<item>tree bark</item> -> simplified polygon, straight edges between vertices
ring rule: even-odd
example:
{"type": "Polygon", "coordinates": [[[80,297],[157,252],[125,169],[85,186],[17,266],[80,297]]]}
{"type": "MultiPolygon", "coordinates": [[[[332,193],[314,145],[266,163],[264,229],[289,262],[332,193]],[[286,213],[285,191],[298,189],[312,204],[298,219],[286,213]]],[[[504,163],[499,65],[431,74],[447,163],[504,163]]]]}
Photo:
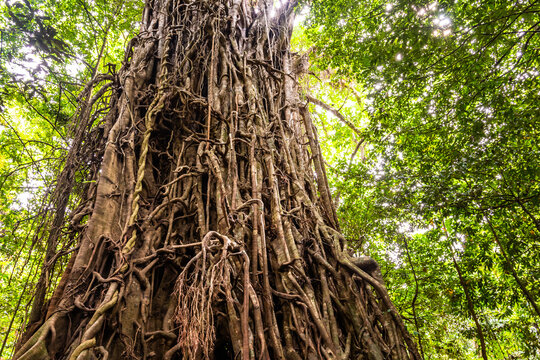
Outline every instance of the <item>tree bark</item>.
{"type": "Polygon", "coordinates": [[[144,10],[140,33],[129,45],[123,65],[112,88],[111,108],[102,125],[104,150],[96,150],[101,166],[92,176],[98,185],[90,187],[80,203],[91,203],[91,217],[80,227],[78,252],[55,295],[55,309],[49,308],[38,330],[27,335],[14,358],[19,359],[180,359],[226,358],[233,359],[421,359],[415,345],[380,280],[349,255],[344,237],[340,234],[315,131],[305,105],[298,96],[297,79],[289,49],[294,3],[288,3],[272,14],[272,3],[223,0],[193,2],[181,0],[148,0],[144,10]]]}

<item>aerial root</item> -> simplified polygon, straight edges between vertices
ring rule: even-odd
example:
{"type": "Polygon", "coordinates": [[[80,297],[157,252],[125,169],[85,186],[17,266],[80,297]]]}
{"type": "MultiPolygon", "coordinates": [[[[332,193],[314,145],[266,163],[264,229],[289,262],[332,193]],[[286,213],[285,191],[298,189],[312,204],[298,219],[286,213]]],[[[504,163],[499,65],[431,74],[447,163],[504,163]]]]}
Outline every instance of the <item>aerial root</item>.
{"type": "Polygon", "coordinates": [[[188,263],[176,281],[174,293],[178,300],[175,312],[174,319],[180,328],[179,343],[169,350],[175,352],[181,350],[187,358],[194,358],[204,353],[205,358],[209,358],[215,339],[214,314],[214,308],[216,297],[221,293],[229,293],[231,285],[230,276],[234,270],[230,256],[245,254],[244,247],[228,237],[211,230],[203,238],[201,249],[188,263]],[[219,239],[221,244],[216,244],[212,239],[219,239]]]}

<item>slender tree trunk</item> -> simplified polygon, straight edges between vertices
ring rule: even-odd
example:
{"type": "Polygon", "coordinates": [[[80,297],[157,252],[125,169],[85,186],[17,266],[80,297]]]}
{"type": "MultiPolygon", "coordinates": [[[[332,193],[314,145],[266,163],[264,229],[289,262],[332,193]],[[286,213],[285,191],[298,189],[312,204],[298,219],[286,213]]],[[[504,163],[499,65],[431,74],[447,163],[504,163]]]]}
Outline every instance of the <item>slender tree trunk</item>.
{"type": "Polygon", "coordinates": [[[473,299],[471,298],[468,286],[457,261],[456,261],[453,249],[451,249],[452,260],[455,268],[457,272],[459,279],[461,285],[465,295],[469,312],[475,324],[477,331],[477,335],[480,342],[481,353],[484,360],[488,360],[484,333],[475,310],[474,305],[473,299]]]}
{"type": "Polygon", "coordinates": [[[98,185],[89,187],[81,203],[91,202],[91,215],[81,228],[76,256],[64,274],[52,308],[48,310],[40,328],[26,337],[14,358],[21,359],[103,359],[107,358],[180,359],[421,359],[414,344],[379,278],[371,275],[372,270],[350,256],[338,227],[316,134],[305,105],[299,100],[293,55],[289,51],[293,4],[286,4],[271,18],[272,4],[234,0],[199,1],[169,0],[148,0],[144,10],[140,34],[130,43],[123,66],[113,87],[111,109],[100,128],[103,133],[103,150],[95,149],[101,168],[92,174],[98,185]]]}
{"type": "Polygon", "coordinates": [[[420,329],[418,323],[418,319],[416,311],[416,302],[418,295],[419,286],[417,277],[414,265],[411,258],[406,237],[403,237],[404,244],[406,252],[407,257],[409,262],[415,283],[415,291],[413,299],[411,303],[416,331],[417,331],[418,335],[418,342],[420,353],[424,359],[424,354],[421,335],[420,329]]]}
{"type": "MultiPolygon", "coordinates": [[[[471,316],[472,317],[476,327],[477,336],[480,343],[481,352],[483,360],[488,360],[487,353],[487,348],[485,342],[485,337],[474,306],[474,302],[470,294],[469,288],[467,282],[455,257],[455,252],[453,248],[453,242],[450,242],[449,247],[450,255],[451,255],[454,267],[458,275],[459,281],[465,295],[468,309],[471,316]]],[[[450,240],[449,234],[446,228],[444,218],[440,228],[444,233],[447,239],[450,240]]]]}

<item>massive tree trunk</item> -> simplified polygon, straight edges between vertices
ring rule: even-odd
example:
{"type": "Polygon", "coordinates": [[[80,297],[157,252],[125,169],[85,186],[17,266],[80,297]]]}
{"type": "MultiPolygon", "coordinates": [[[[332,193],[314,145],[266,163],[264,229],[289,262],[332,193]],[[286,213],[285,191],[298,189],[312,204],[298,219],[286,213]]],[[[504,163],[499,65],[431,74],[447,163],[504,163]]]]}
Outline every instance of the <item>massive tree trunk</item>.
{"type": "Polygon", "coordinates": [[[90,174],[78,209],[71,214],[71,229],[78,230],[78,245],[49,303],[41,308],[41,320],[29,326],[18,347],[16,359],[174,359],[406,359],[421,359],[390,299],[373,261],[351,257],[340,233],[315,132],[305,104],[299,99],[295,59],[288,50],[292,26],[292,4],[286,5],[271,17],[272,4],[239,0],[148,0],[143,15],[140,33],[129,45],[123,66],[112,85],[111,108],[101,124],[90,133],[98,137],[80,146],[94,146],[93,161],[100,165],[90,174]]]}

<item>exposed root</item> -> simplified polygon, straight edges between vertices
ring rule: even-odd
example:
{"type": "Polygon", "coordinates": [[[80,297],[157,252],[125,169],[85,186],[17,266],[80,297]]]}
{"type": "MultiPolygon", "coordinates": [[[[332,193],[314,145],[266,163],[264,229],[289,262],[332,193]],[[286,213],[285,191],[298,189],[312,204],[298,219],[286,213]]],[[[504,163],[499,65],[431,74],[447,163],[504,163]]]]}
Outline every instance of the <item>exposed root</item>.
{"type": "Polygon", "coordinates": [[[179,299],[174,318],[175,323],[179,325],[180,331],[178,340],[185,359],[192,359],[200,357],[201,352],[205,358],[209,358],[215,340],[214,313],[218,295],[225,291],[226,287],[230,286],[230,280],[231,266],[229,257],[233,255],[239,255],[242,250],[239,245],[227,237],[211,230],[203,239],[201,251],[191,259],[180,274],[175,285],[174,295],[179,299]],[[212,245],[211,238],[218,238],[222,243],[212,245]]]}

